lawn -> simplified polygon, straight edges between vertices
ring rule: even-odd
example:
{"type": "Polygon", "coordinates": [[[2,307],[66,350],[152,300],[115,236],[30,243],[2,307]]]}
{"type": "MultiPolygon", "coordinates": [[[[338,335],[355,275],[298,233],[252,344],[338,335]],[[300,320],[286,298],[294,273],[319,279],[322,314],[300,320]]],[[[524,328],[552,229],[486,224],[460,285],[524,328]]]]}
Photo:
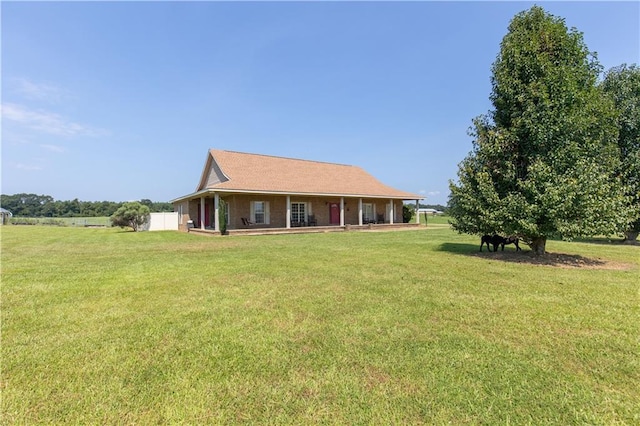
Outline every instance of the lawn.
{"type": "Polygon", "coordinates": [[[442,224],[411,231],[334,233],[297,235],[206,237],[174,232],[133,233],[115,229],[2,226],[2,364],[2,424],[156,424],[160,423],[379,424],[640,424],[639,306],[640,248],[608,243],[548,241],[549,257],[543,263],[508,246],[503,253],[478,253],[479,239],[454,233],[442,224]]]}

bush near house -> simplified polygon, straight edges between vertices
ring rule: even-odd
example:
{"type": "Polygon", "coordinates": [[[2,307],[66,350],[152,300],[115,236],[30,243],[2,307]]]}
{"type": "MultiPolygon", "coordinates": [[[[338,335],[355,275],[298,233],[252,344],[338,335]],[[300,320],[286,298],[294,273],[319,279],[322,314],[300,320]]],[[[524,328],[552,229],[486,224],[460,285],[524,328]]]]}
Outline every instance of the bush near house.
{"type": "Polygon", "coordinates": [[[403,218],[403,223],[410,223],[415,213],[415,206],[411,206],[406,204],[403,204],[403,210],[402,214],[403,218]]]}
{"type": "Polygon", "coordinates": [[[129,202],[123,204],[111,217],[112,226],[118,226],[122,228],[127,227],[131,227],[134,231],[138,231],[141,227],[143,225],[149,221],[150,213],[149,207],[137,202],[129,202]]]}

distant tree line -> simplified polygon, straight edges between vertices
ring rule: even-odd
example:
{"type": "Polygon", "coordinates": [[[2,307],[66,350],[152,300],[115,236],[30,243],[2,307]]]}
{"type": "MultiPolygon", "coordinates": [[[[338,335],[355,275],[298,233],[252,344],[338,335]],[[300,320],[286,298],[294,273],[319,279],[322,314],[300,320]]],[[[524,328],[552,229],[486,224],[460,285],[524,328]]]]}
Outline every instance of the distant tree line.
{"type": "MultiPolygon", "coordinates": [[[[101,201],[79,201],[77,198],[69,201],[54,200],[52,196],[21,193],[12,195],[0,194],[0,206],[12,212],[14,217],[101,217],[112,216],[125,202],[101,201]]],[[[173,205],[167,202],[154,202],[148,199],[141,199],[140,204],[147,206],[151,212],[169,212],[173,211],[173,205]]]]}

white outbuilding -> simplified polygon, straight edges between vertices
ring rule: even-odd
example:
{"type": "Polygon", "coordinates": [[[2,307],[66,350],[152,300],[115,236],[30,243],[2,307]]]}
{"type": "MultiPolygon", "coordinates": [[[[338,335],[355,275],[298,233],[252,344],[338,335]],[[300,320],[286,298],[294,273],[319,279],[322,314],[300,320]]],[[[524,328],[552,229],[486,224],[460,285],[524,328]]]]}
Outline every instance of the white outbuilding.
{"type": "Polygon", "coordinates": [[[10,211],[0,207],[0,225],[4,225],[8,224],[9,221],[12,216],[12,214],[10,211]]]}

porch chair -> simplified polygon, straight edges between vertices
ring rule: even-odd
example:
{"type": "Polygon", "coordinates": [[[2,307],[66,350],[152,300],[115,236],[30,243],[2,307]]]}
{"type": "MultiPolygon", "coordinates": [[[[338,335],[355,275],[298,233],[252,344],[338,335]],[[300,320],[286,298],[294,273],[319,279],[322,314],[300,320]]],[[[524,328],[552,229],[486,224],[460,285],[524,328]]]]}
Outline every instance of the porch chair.
{"type": "Polygon", "coordinates": [[[248,226],[254,225],[253,221],[252,223],[248,218],[241,217],[243,218],[241,218],[243,225],[248,226]]]}
{"type": "Polygon", "coordinates": [[[379,224],[384,224],[385,222],[384,215],[382,214],[378,214],[377,217],[376,223],[379,224]]]}
{"type": "Polygon", "coordinates": [[[308,218],[308,226],[317,226],[317,218],[316,220],[315,215],[309,215],[308,218]]]}

